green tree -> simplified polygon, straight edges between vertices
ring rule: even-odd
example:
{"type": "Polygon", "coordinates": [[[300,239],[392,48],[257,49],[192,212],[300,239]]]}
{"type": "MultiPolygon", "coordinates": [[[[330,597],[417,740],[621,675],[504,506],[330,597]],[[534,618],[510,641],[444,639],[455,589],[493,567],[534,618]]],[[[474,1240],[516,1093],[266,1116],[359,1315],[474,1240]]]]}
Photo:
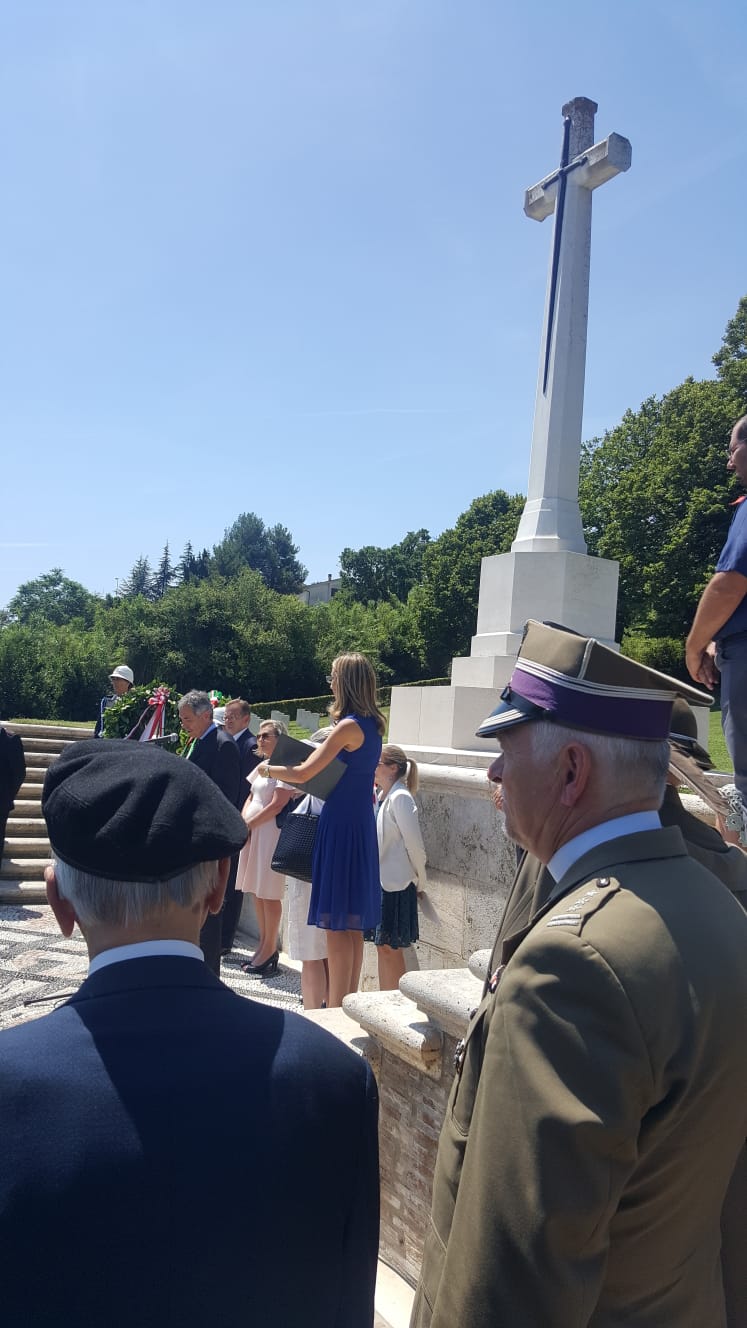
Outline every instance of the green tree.
{"type": "Polygon", "coordinates": [[[362,603],[374,602],[388,599],[391,595],[404,602],[409,592],[420,580],[422,575],[424,554],[431,537],[426,529],[415,532],[409,532],[401,542],[390,547],[366,546],[358,550],[343,548],[340,558],[342,589],[349,591],[354,599],[362,603]]]}
{"type": "Polygon", "coordinates": [[[157,569],[152,578],[151,585],[151,591],[154,598],[162,598],[166,591],[175,581],[177,577],[177,571],[171,563],[168,540],[164,547],[157,569]]]}
{"type": "Polygon", "coordinates": [[[268,529],[255,513],[242,513],[224,533],[224,538],[213,548],[212,569],[220,575],[229,579],[234,577],[247,567],[261,573],[268,587],[280,593],[292,594],[301,589],[308,570],[296,558],[299,551],[286,527],[278,524],[268,529]]]}
{"type": "Polygon", "coordinates": [[[481,559],[487,556],[507,551],[515,537],[525,500],[521,495],[510,495],[501,489],[476,499],[451,528],[429,544],[424,551],[422,581],[409,592],[408,605],[413,614],[421,647],[423,664],[429,676],[442,676],[453,657],[469,653],[470,639],[476,628],[481,559]]]}
{"type": "Polygon", "coordinates": [[[727,325],[720,350],[713,356],[713,362],[717,369],[718,377],[734,394],[739,403],[737,415],[747,412],[747,296],[742,296],[735,315],[727,325]]]}
{"type": "Polygon", "coordinates": [[[149,560],[146,556],[141,555],[136,561],[127,577],[121,582],[119,590],[120,595],[125,598],[133,598],[141,595],[144,599],[150,599],[154,597],[153,582],[153,575],[149,560]]]}
{"type": "Polygon", "coordinates": [[[7,607],[7,621],[27,625],[37,620],[61,626],[79,619],[82,625],[90,626],[93,622],[97,598],[80,583],[65,576],[62,568],[55,568],[35,579],[21,585],[7,607]]]}
{"type": "Polygon", "coordinates": [[[725,380],[696,382],[690,379],[661,398],[646,400],[638,412],[627,411],[619,426],[583,447],[579,497],[589,552],[620,562],[617,634],[629,631],[656,637],[685,637],[699,596],[713,569],[728,528],[736,492],[725,468],[727,442],[740,404],[725,380]]]}
{"type": "Polygon", "coordinates": [[[314,625],[319,682],[322,689],[332,660],[340,653],[360,651],[367,655],[376,669],[380,684],[411,681],[423,676],[423,653],[418,621],[414,611],[407,605],[394,598],[363,604],[346,591],[342,591],[329,602],[318,604],[308,610],[314,625]]]}

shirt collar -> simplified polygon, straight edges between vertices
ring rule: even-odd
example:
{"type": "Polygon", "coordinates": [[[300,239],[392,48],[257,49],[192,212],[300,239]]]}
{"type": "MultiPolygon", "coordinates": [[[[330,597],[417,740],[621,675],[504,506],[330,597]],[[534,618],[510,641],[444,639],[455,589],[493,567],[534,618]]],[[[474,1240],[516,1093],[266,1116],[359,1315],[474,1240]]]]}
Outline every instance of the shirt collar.
{"type": "Polygon", "coordinates": [[[144,941],[111,948],[101,952],[90,961],[88,975],[90,976],[100,969],[124,961],[146,957],[179,956],[204,961],[204,954],[198,946],[185,941],[164,939],[144,941]]]}
{"type": "Polygon", "coordinates": [[[657,811],[642,811],[608,820],[590,828],[566,842],[556,852],[546,866],[557,884],[566,873],[586,852],[602,843],[630,834],[661,828],[661,822],[657,811]]]}

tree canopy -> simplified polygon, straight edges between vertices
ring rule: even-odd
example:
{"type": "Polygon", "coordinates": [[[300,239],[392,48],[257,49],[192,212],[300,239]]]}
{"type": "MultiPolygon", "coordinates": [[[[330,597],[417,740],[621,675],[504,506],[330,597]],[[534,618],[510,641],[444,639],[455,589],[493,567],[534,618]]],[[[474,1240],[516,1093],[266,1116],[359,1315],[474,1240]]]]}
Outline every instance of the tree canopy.
{"type": "Polygon", "coordinates": [[[210,569],[227,578],[236,577],[244,568],[250,568],[260,573],[269,588],[283,594],[294,594],[300,591],[308,571],[298,560],[298,549],[289,530],[280,523],[268,528],[255,513],[244,513],[225,531],[223,539],[214,546],[210,569]]]}
{"type": "Polygon", "coordinates": [[[742,300],[736,317],[728,324],[721,349],[714,358],[719,378],[697,382],[690,378],[660,398],[648,398],[636,412],[627,411],[619,425],[583,447],[580,475],[580,505],[589,552],[619,561],[618,637],[626,631],[644,632],[653,637],[685,637],[697,600],[714,567],[725,538],[738,489],[725,469],[728,441],[735,419],[747,409],[747,300],[742,300]]]}
{"type": "Polygon", "coordinates": [[[421,580],[424,554],[431,537],[426,529],[415,532],[409,532],[401,542],[390,547],[366,546],[358,550],[345,547],[340,556],[340,564],[342,588],[350,592],[352,598],[361,603],[376,602],[393,596],[402,601],[406,600],[410,590],[421,580]]]}
{"type": "Polygon", "coordinates": [[[21,585],[7,607],[7,620],[26,626],[36,621],[59,625],[68,624],[79,619],[84,626],[92,625],[97,598],[80,583],[65,576],[62,568],[53,568],[48,572],[21,585]]]}

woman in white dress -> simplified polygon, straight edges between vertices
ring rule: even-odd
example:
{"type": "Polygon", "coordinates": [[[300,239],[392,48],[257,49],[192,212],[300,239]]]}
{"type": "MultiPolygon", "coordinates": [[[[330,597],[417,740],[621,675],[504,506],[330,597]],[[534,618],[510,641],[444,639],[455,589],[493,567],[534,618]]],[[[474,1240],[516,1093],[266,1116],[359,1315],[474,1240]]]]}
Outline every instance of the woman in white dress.
{"type": "MultiPolygon", "coordinates": [[[[275,819],[297,791],[273,778],[260,776],[255,769],[249,777],[251,792],[242,809],[242,815],[251,835],[240,856],[235,889],[253,894],[259,929],[259,944],[251,961],[241,964],[242,971],[268,977],[277,971],[279,956],[277,943],[281,919],[285,877],[271,870],[271,862],[280,832],[275,819]]],[[[285,726],[279,721],[266,721],[261,724],[257,739],[258,751],[268,761],[281,733],[285,733],[285,726]]]]}

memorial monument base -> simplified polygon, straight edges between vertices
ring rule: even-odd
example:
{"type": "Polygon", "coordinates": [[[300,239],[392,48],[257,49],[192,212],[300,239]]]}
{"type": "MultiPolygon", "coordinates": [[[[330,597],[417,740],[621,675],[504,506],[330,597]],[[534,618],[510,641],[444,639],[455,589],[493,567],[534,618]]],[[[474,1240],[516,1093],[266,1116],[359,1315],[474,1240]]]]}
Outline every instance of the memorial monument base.
{"type": "Polygon", "coordinates": [[[477,628],[469,656],[452,660],[451,687],[393,688],[391,697],[390,738],[404,747],[448,748],[464,757],[468,752],[496,750],[495,741],[475,738],[475,729],[495,705],[499,694],[510,678],[527,618],[551,621],[596,638],[613,649],[619,564],[584,554],[560,550],[551,552],[515,551],[482,559],[477,628]]]}

